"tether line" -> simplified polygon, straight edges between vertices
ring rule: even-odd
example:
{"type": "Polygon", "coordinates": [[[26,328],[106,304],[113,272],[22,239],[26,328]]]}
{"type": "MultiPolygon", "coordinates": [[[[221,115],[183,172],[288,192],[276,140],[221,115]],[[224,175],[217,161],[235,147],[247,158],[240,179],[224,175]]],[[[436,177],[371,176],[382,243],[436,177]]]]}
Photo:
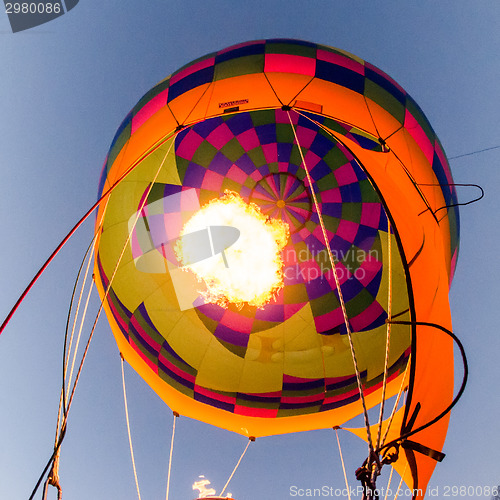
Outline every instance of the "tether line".
{"type": "Polygon", "coordinates": [[[130,424],[128,409],[126,389],[124,369],[124,360],[122,355],[120,355],[121,361],[121,365],[122,381],[124,402],[126,422],[128,435],[129,445],[132,463],[134,477],[138,498],[140,500],[141,498],[138,480],[136,467],[134,455],[133,446],[131,435],[130,424]]]}
{"type": "Polygon", "coordinates": [[[348,494],[348,499],[351,500],[349,483],[348,482],[345,465],[341,448],[340,440],[338,434],[338,428],[334,428],[336,435],[338,445],[339,453],[341,461],[344,478],[346,486],[347,496],[348,494]]]}
{"type": "Polygon", "coordinates": [[[493,150],[500,148],[500,145],[496,145],[498,146],[494,146],[486,148],[463,154],[447,158],[449,159],[447,160],[452,160],[460,158],[477,154],[488,151],[493,150]]]}
{"type": "Polygon", "coordinates": [[[387,243],[388,251],[387,249],[388,261],[388,281],[387,304],[387,314],[388,318],[386,332],[386,343],[385,356],[384,371],[382,393],[380,406],[379,421],[376,444],[376,449],[379,448],[381,439],[383,418],[384,412],[386,391],[387,385],[387,380],[389,365],[390,341],[391,330],[392,310],[392,269],[391,262],[392,264],[391,235],[391,226],[388,218],[388,222],[387,235],[388,233],[387,243]]]}
{"type": "Polygon", "coordinates": [[[254,438],[249,438],[248,442],[243,452],[238,461],[231,474],[223,488],[220,494],[221,498],[222,496],[226,490],[231,480],[239,466],[243,458],[247,451],[250,444],[250,443],[254,441],[254,438]]]}
{"type": "Polygon", "coordinates": [[[173,415],[173,424],[171,442],[169,457],[168,473],[167,478],[166,499],[167,500],[169,499],[170,482],[171,476],[171,471],[172,461],[174,442],[176,423],[176,421],[179,415],[178,413],[174,412],[173,415]]]}
{"type": "Polygon", "coordinates": [[[389,418],[386,430],[382,439],[380,446],[384,445],[391,427],[395,413],[396,413],[399,402],[404,389],[406,378],[411,361],[410,357],[407,362],[406,368],[404,372],[403,378],[401,382],[400,388],[398,392],[396,400],[394,404],[393,409],[389,418]]]}

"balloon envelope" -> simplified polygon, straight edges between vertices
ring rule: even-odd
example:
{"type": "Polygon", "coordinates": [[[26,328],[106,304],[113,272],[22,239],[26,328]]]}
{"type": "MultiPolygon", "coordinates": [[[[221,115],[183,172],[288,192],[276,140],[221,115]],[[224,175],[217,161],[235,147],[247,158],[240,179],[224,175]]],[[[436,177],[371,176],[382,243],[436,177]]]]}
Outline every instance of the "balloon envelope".
{"type": "MultiPolygon", "coordinates": [[[[244,43],[197,59],[156,85],[135,105],[118,130],[107,157],[100,184],[100,196],[114,187],[100,207],[96,223],[97,245],[95,277],[116,341],[123,356],[175,412],[252,437],[340,425],[362,412],[360,398],[348,335],[349,328],[368,407],[380,403],[386,349],[387,319],[434,322],[451,329],[447,295],[457,258],[459,221],[456,194],[446,157],[433,129],[414,100],[392,79],[373,65],[338,49],[296,40],[268,40],[244,43]],[[243,280],[243,270],[255,275],[264,264],[264,243],[247,224],[209,217],[196,231],[185,233],[186,224],[207,206],[223,198],[232,192],[269,221],[281,221],[288,231],[285,245],[279,250],[281,281],[263,306],[248,301],[211,301],[207,290],[214,282],[201,279],[182,259],[174,242],[183,241],[196,251],[189,264],[208,264],[226,279],[243,280]]],[[[388,368],[387,398],[408,387],[407,403],[393,436],[429,421],[451,401],[453,388],[453,347],[450,339],[437,334],[432,328],[392,324],[388,368]]],[[[405,450],[407,484],[424,484],[435,464],[428,456],[405,450]]],[[[439,451],[443,445],[447,424],[446,419],[412,437],[439,451]]]]}

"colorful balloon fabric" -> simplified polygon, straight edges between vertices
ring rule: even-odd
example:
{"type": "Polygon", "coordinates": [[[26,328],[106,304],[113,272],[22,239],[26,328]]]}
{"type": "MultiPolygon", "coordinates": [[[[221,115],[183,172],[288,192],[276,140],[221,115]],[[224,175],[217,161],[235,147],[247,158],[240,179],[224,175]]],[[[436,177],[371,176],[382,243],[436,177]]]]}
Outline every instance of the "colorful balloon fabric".
{"type": "MultiPolygon", "coordinates": [[[[452,328],[447,295],[458,253],[459,221],[456,193],[446,157],[434,132],[418,105],[395,81],[373,65],[341,50],[296,40],[261,40],[241,44],[200,58],[160,82],[139,101],[117,131],[104,166],[98,194],[104,197],[96,221],[97,248],[94,276],[121,354],[174,411],[251,437],[335,426],[344,423],[362,412],[349,338],[350,332],[368,407],[380,404],[388,327],[390,331],[387,398],[407,388],[407,399],[392,437],[432,419],[453,396],[453,347],[450,340],[414,322],[425,321],[452,328]],[[213,283],[200,280],[192,269],[210,263],[225,277],[244,270],[256,276],[263,261],[263,246],[247,226],[207,219],[195,232],[183,232],[186,224],[208,204],[236,196],[267,220],[286,228],[287,241],[280,251],[281,283],[262,307],[243,301],[211,301],[203,290],[213,283]],[[191,248],[190,270],[179,255],[191,248]],[[394,317],[411,324],[387,325],[394,317]]],[[[414,464],[403,474],[408,484],[426,483],[435,464],[427,455],[406,449],[398,465],[414,464]]],[[[411,438],[440,451],[447,426],[446,419],[411,438]]]]}

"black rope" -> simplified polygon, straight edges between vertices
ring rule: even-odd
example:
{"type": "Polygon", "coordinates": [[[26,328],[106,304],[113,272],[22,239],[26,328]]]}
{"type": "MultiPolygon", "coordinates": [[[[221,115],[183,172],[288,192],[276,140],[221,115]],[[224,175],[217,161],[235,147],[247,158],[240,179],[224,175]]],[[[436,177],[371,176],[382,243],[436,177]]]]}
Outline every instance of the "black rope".
{"type": "Polygon", "coordinates": [[[386,448],[398,445],[399,442],[429,427],[437,422],[447,415],[458,402],[464,392],[468,378],[468,365],[465,350],[462,343],[454,333],[442,326],[431,322],[409,321],[400,320],[402,321],[390,321],[391,324],[398,324],[412,326],[429,326],[441,330],[452,338],[459,348],[462,358],[464,370],[463,380],[460,388],[452,402],[437,416],[428,422],[422,425],[417,428],[402,434],[401,436],[385,444],[378,449],[377,453],[386,448]]]}
{"type": "MultiPolygon", "coordinates": [[[[439,211],[443,209],[458,206],[465,206],[476,202],[482,199],[485,194],[484,189],[480,185],[467,183],[451,183],[447,184],[433,183],[429,184],[419,183],[418,186],[433,186],[437,187],[440,186],[445,186],[474,187],[478,188],[481,192],[480,196],[472,200],[466,202],[458,203],[459,202],[448,205],[445,205],[436,209],[436,210],[432,212],[434,215],[439,211]]],[[[418,215],[421,215],[428,210],[430,210],[430,207],[422,212],[418,215]]]]}

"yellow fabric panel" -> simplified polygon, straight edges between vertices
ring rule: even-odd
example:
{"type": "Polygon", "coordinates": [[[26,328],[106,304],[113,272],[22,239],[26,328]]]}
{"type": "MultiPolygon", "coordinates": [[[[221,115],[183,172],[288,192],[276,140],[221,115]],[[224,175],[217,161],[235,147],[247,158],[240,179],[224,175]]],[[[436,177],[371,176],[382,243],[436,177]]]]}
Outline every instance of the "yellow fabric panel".
{"type": "MultiPolygon", "coordinates": [[[[239,390],[246,393],[256,393],[280,391],[282,387],[283,369],[283,351],[272,336],[267,335],[268,332],[259,332],[251,335],[243,368],[241,374],[239,390]],[[255,373],[259,373],[256,381],[255,373]]],[[[285,330],[284,324],[280,329],[285,330]]]]}
{"type": "MultiPolygon", "coordinates": [[[[214,337],[204,328],[194,310],[188,310],[178,314],[177,322],[175,317],[171,318],[173,325],[167,336],[167,339],[169,343],[187,363],[194,367],[199,367],[211,346],[214,337]]],[[[164,311],[152,311],[152,319],[159,324],[164,325],[166,320],[164,311]]]]}
{"type": "Polygon", "coordinates": [[[215,390],[231,392],[238,392],[240,383],[240,374],[243,368],[244,363],[244,359],[231,352],[214,338],[212,339],[198,369],[198,374],[196,381],[198,385],[211,388],[215,390]]]}

